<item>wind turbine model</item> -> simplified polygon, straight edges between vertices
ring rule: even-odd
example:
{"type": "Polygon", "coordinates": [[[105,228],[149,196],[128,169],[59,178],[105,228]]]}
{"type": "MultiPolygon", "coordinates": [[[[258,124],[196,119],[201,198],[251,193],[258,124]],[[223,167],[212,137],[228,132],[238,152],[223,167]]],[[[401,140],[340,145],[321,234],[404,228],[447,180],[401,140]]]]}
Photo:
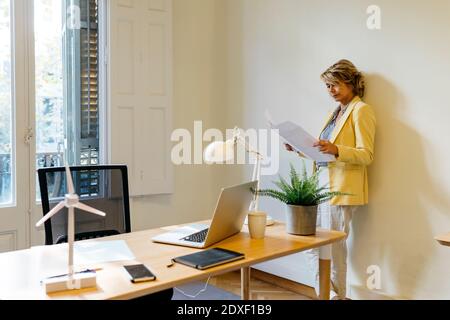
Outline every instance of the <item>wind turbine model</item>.
{"type": "Polygon", "coordinates": [[[69,166],[66,163],[65,167],[66,175],[66,182],[68,190],[68,194],[65,194],[65,199],[58,204],[41,219],[35,226],[39,227],[65,207],[68,207],[68,244],[69,248],[68,265],[68,273],[67,275],[48,278],[43,281],[47,293],[64,290],[70,290],[96,286],[96,276],[95,272],[74,273],[73,255],[74,235],[74,209],[77,208],[87,212],[101,216],[105,216],[105,213],[79,202],[79,196],[75,194],[73,182],[69,166]]]}

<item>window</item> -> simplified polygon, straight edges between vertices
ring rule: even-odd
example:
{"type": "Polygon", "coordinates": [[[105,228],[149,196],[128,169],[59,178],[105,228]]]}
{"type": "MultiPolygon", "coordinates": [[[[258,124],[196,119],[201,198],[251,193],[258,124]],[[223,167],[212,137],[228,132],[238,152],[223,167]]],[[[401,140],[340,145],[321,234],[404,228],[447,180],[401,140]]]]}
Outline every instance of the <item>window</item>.
{"type": "MultiPolygon", "coordinates": [[[[63,165],[63,158],[64,148],[67,147],[67,162],[72,165],[92,165],[99,164],[100,150],[99,140],[100,130],[99,108],[100,104],[99,80],[99,13],[98,0],[81,0],[76,2],[67,0],[34,0],[35,22],[36,110],[36,157],[37,167],[47,167],[63,165]]],[[[92,184],[88,180],[85,184],[92,184]]]]}
{"type": "Polygon", "coordinates": [[[71,151],[70,153],[69,162],[84,165],[93,165],[98,164],[99,158],[99,46],[98,7],[97,0],[86,0],[80,2],[80,29],[75,29],[66,27],[64,37],[65,50],[64,55],[65,61],[72,61],[75,63],[66,63],[67,73],[73,76],[65,78],[65,94],[67,98],[65,101],[66,109],[69,115],[67,118],[67,126],[68,130],[67,141],[71,151]]]}
{"type": "Polygon", "coordinates": [[[41,167],[58,166],[62,164],[62,156],[64,149],[64,113],[63,76],[62,47],[61,34],[62,24],[61,5],[62,1],[54,0],[34,0],[35,32],[35,86],[36,98],[35,102],[36,118],[36,151],[37,167],[41,167]]]}
{"type": "Polygon", "coordinates": [[[11,33],[11,8],[9,0],[0,0],[0,206],[10,204],[13,200],[13,192],[12,159],[13,141],[12,130],[13,126],[12,107],[12,76],[11,72],[12,68],[11,33]]]}
{"type": "MultiPolygon", "coordinates": [[[[102,80],[106,74],[99,51],[102,46],[106,24],[103,18],[108,0],[0,0],[0,217],[3,223],[0,227],[0,251],[22,248],[39,243],[40,231],[30,227],[30,222],[41,216],[39,187],[35,180],[35,168],[63,165],[63,153],[70,164],[99,164],[103,151],[101,147],[106,144],[106,138],[102,133],[105,122],[101,117],[103,98],[107,84],[102,80]]],[[[77,180],[83,188],[83,195],[94,198],[104,190],[99,190],[102,177],[94,173],[80,175],[77,180]]],[[[56,178],[53,185],[58,188],[61,184],[56,178]]]]}

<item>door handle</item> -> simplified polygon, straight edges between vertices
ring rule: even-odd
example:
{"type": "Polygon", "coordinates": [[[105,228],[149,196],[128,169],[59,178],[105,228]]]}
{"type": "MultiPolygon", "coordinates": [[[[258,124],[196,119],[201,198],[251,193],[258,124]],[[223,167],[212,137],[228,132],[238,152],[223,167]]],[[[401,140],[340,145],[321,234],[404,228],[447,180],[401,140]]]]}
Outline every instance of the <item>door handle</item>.
{"type": "Polygon", "coordinates": [[[33,128],[28,128],[26,133],[25,135],[24,142],[29,145],[31,144],[31,141],[34,137],[34,132],[33,128]]]}

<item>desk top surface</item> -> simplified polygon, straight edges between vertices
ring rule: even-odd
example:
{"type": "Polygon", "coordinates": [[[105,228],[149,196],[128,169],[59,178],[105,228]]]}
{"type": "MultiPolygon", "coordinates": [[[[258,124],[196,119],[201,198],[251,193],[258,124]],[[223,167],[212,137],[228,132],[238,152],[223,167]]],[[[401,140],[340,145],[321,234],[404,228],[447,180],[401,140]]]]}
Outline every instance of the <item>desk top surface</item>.
{"type": "Polygon", "coordinates": [[[435,237],[436,240],[441,244],[446,246],[450,246],[450,233],[449,233],[435,237]]]}
{"type": "Polygon", "coordinates": [[[204,279],[208,277],[232,271],[258,263],[328,244],[344,238],[346,233],[319,229],[315,236],[297,236],[286,233],[284,224],[278,222],[266,228],[266,235],[264,239],[251,239],[245,225],[242,232],[213,245],[210,247],[220,247],[244,253],[246,258],[201,271],[184,265],[178,264],[168,268],[172,258],[202,250],[186,247],[154,243],[150,240],[154,236],[179,226],[174,226],[130,233],[88,241],[125,240],[130,249],[136,257],[136,261],[123,261],[103,263],[98,265],[82,267],[101,268],[97,273],[97,288],[92,288],[54,293],[47,295],[40,283],[44,270],[48,271],[51,267],[44,257],[50,255],[61,257],[61,266],[67,265],[67,244],[35,247],[30,249],[0,254],[0,299],[126,299],[138,297],[193,281],[204,279]],[[154,281],[136,284],[130,282],[122,266],[133,263],[143,263],[151,269],[158,278],[154,281]]]}

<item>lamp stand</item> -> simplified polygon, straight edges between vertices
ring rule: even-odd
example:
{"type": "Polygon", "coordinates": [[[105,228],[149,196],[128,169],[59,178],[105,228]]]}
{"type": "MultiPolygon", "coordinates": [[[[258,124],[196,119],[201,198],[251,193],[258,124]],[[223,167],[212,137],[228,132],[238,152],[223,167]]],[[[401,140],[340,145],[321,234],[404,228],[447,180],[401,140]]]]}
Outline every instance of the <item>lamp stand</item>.
{"type": "MultiPolygon", "coordinates": [[[[255,194],[249,208],[249,212],[258,212],[258,202],[259,196],[258,191],[260,187],[261,164],[260,163],[263,158],[260,152],[249,144],[241,133],[239,128],[235,126],[232,139],[229,139],[224,142],[214,142],[209,145],[205,151],[205,158],[208,163],[222,163],[233,159],[234,155],[234,147],[238,144],[243,145],[247,153],[255,155],[256,159],[253,171],[253,181],[257,181],[257,185],[255,194]]],[[[274,220],[264,212],[266,216],[266,225],[270,225],[274,223],[274,220]]],[[[245,220],[245,224],[248,224],[248,216],[245,220]]]]}

